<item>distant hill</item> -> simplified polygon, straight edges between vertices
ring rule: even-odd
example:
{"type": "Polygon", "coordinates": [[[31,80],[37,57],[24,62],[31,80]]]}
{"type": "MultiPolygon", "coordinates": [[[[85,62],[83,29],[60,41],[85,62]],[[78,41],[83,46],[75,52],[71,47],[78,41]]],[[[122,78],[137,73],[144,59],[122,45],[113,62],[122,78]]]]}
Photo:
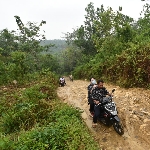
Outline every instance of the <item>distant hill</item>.
{"type": "Polygon", "coordinates": [[[67,48],[67,44],[66,44],[65,40],[57,39],[53,39],[55,40],[49,40],[41,41],[41,43],[40,43],[42,46],[52,44],[56,45],[54,47],[50,47],[49,51],[47,52],[53,53],[57,53],[66,49],[67,48]]]}

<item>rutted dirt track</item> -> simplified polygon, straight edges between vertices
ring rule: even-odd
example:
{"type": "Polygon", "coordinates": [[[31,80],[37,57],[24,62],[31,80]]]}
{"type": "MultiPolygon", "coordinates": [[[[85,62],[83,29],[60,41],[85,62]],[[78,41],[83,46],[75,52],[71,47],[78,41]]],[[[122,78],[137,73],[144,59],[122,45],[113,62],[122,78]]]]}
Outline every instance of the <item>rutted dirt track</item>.
{"type": "Polygon", "coordinates": [[[117,108],[119,112],[119,116],[124,126],[124,128],[125,132],[123,136],[118,135],[114,130],[113,127],[108,128],[100,123],[99,122],[97,128],[92,128],[92,119],[90,116],[89,110],[89,106],[87,102],[87,87],[89,84],[89,82],[80,80],[76,80],[72,82],[67,79],[66,77],[66,81],[67,85],[64,87],[59,87],[57,92],[59,97],[66,103],[67,103],[76,107],[78,107],[83,110],[82,117],[95,136],[100,146],[103,150],[150,150],[150,90],[146,90],[138,88],[133,89],[124,89],[117,86],[110,85],[106,84],[104,84],[108,91],[111,91],[114,87],[116,90],[114,96],[114,100],[117,105],[117,108]]]}

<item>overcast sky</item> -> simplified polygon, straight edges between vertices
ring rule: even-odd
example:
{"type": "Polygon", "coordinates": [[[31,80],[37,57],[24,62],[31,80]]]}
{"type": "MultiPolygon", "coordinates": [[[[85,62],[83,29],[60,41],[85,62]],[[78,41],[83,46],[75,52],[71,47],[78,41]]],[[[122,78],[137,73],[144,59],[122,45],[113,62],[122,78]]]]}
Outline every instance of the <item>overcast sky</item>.
{"type": "Polygon", "coordinates": [[[4,30],[2,29],[8,28],[8,30],[17,30],[17,25],[14,17],[15,15],[19,16],[25,25],[27,23],[27,21],[36,22],[40,23],[42,20],[46,21],[46,25],[45,26],[44,24],[42,29],[46,32],[45,34],[47,39],[59,39],[65,35],[62,33],[72,32],[73,27],[75,29],[85,23],[83,23],[85,19],[84,16],[86,14],[85,9],[90,2],[93,2],[95,8],[99,7],[103,4],[105,8],[110,7],[112,7],[114,11],[118,10],[119,6],[123,6],[123,10],[122,13],[130,16],[136,19],[140,17],[140,12],[142,11],[143,5],[147,2],[144,2],[140,0],[0,0],[0,7],[1,5],[0,12],[0,30],[4,30]]]}

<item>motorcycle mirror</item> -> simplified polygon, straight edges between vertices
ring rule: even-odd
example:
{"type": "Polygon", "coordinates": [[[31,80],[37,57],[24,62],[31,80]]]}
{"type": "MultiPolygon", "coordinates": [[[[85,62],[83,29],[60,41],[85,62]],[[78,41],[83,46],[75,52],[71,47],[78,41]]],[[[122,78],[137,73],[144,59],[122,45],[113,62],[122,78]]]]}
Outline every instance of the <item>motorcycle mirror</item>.
{"type": "Polygon", "coordinates": [[[115,90],[114,88],[112,91],[112,94],[115,90]]]}

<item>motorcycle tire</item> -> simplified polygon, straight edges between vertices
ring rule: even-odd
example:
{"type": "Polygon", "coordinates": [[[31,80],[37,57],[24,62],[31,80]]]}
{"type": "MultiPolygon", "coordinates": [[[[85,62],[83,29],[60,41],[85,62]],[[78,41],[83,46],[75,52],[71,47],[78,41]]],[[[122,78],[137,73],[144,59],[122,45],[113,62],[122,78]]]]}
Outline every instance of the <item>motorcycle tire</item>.
{"type": "Polygon", "coordinates": [[[124,133],[123,125],[119,122],[114,122],[113,125],[114,129],[119,135],[123,135],[124,133]]]}

